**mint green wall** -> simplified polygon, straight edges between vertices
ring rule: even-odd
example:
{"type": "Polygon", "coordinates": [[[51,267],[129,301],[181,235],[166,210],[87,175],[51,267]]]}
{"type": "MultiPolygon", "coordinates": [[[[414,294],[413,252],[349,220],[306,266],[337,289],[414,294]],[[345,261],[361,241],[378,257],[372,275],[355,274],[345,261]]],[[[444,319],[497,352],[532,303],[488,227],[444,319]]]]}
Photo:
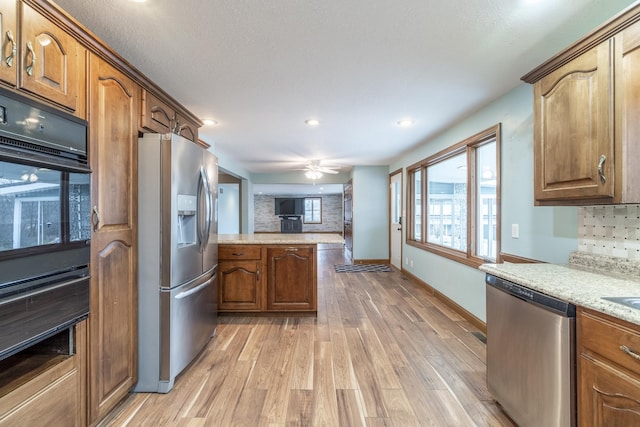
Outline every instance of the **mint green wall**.
{"type": "Polygon", "coordinates": [[[254,229],[254,223],[253,218],[254,208],[253,203],[254,203],[252,183],[250,178],[251,174],[237,163],[234,159],[230,157],[216,147],[208,141],[205,141],[212,145],[209,150],[217,156],[219,169],[223,169],[225,172],[241,179],[240,191],[241,195],[241,216],[240,233],[253,233],[254,229]]]}
{"type": "MultiPolygon", "coordinates": [[[[502,123],[501,140],[501,164],[502,252],[553,263],[566,263],[570,252],[577,249],[577,207],[533,207],[533,95],[532,86],[523,83],[515,89],[427,143],[419,147],[392,165],[389,170],[403,168],[498,123],[502,123]],[[520,239],[511,239],[511,226],[514,222],[520,225],[520,239]]],[[[484,274],[478,270],[405,244],[403,248],[403,268],[438,290],[482,320],[486,317],[484,274]]],[[[405,190],[407,181],[405,172],[405,190]]]]}
{"type": "MultiPolygon", "coordinates": [[[[392,164],[388,171],[404,168],[474,134],[502,122],[501,157],[501,211],[502,252],[553,263],[566,263],[570,252],[577,249],[577,207],[533,207],[533,86],[521,83],[515,89],[461,121],[439,135],[427,141],[392,164]],[[511,237],[511,224],[519,224],[520,238],[515,239],[511,237]]],[[[441,292],[481,320],[486,320],[484,273],[478,270],[408,245],[403,244],[403,268],[441,292]]],[[[560,51],[633,2],[627,0],[613,0],[597,3],[576,19],[541,42],[550,47],[550,56],[560,51]]],[[[406,170],[403,179],[406,195],[406,170]]]]}
{"type": "Polygon", "coordinates": [[[389,258],[389,218],[388,214],[389,206],[388,202],[389,170],[387,166],[355,166],[351,173],[353,185],[353,260],[385,260],[389,258]]]}

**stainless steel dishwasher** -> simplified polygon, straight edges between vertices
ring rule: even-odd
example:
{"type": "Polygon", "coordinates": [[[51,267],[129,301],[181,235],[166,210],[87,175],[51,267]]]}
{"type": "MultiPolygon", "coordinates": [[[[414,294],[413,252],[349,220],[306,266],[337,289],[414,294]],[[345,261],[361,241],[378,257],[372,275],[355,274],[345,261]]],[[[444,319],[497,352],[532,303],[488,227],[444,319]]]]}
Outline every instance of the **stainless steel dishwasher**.
{"type": "Polygon", "coordinates": [[[491,275],[486,274],[487,382],[489,391],[504,410],[520,427],[557,426],[576,426],[575,306],[547,295],[491,275]]]}

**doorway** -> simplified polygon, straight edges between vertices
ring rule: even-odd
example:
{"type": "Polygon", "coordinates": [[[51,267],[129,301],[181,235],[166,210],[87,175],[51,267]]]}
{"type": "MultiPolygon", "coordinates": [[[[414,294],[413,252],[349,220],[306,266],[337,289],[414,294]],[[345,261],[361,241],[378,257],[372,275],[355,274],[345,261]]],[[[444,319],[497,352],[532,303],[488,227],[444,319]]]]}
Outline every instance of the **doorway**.
{"type": "Polygon", "coordinates": [[[218,197],[218,230],[219,234],[239,234],[241,229],[241,200],[240,179],[223,172],[219,172],[218,197]]]}
{"type": "Polygon", "coordinates": [[[402,205],[402,170],[398,170],[390,175],[390,222],[389,226],[390,240],[390,261],[391,265],[399,270],[402,270],[402,205]]]}

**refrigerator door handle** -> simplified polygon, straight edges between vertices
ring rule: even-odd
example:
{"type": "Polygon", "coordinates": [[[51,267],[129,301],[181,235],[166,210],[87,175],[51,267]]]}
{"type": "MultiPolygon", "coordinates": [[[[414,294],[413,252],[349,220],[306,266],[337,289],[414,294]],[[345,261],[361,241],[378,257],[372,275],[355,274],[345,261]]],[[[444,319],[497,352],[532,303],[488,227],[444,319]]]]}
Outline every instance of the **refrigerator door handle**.
{"type": "Polygon", "coordinates": [[[215,274],[212,278],[199,285],[179,293],[173,298],[178,299],[183,299],[189,296],[199,292],[201,291],[210,285],[215,277],[215,274]]]}
{"type": "Polygon", "coordinates": [[[211,207],[210,190],[207,176],[203,167],[201,167],[198,185],[198,205],[199,209],[198,228],[198,233],[200,240],[200,250],[204,251],[208,243],[211,220],[211,207]],[[204,216],[200,210],[203,201],[204,203],[204,216]]]}

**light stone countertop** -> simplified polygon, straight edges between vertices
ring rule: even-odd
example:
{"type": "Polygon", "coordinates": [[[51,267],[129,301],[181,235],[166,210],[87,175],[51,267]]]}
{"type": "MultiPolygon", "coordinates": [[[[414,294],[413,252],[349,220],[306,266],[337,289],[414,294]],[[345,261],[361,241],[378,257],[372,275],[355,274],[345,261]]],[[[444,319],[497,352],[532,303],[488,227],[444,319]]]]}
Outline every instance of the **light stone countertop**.
{"type": "Polygon", "coordinates": [[[220,234],[218,237],[218,244],[338,244],[342,245],[345,241],[340,234],[322,233],[256,233],[254,234],[220,234]]]}
{"type": "MultiPolygon", "coordinates": [[[[560,265],[543,263],[535,264],[485,264],[480,267],[482,271],[583,307],[591,309],[640,325],[640,310],[602,299],[601,297],[640,297],[640,278],[635,271],[626,268],[618,269],[619,261],[603,265],[601,257],[590,259],[591,255],[583,257],[578,253],[573,253],[569,265],[560,265]],[[594,265],[608,270],[593,269],[594,265]]],[[[626,259],[622,264],[627,264],[626,259]]]]}

